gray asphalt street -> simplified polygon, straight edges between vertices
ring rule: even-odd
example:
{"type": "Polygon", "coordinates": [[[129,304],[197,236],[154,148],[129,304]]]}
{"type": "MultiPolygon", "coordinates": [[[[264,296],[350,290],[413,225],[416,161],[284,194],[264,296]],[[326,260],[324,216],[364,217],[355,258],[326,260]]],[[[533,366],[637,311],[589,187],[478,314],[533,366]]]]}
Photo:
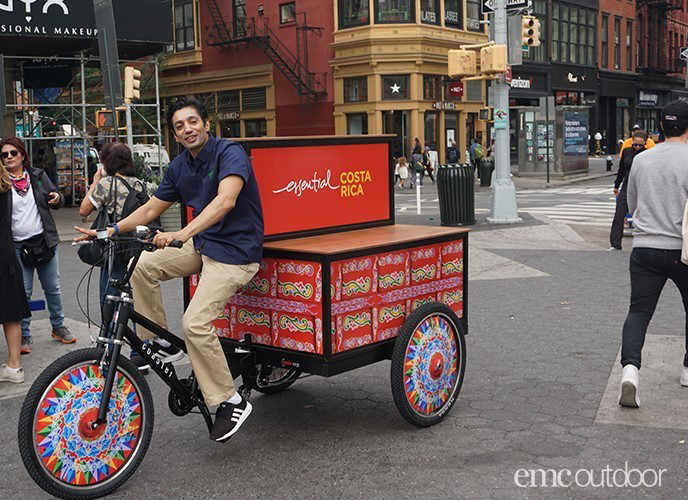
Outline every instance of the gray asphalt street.
{"type": "MultiPolygon", "coordinates": [[[[328,379],[308,376],[280,395],[253,395],[254,412],[240,433],[224,444],[211,443],[201,416],[174,417],[167,408],[167,388],[150,374],[147,378],[154,392],[156,418],[152,444],[138,472],[111,498],[463,498],[467,499],[556,498],[686,498],[688,419],[688,390],[679,386],[685,323],[679,294],[673,285],[668,285],[650,327],[641,374],[641,409],[620,409],[616,399],[620,370],[618,364],[621,330],[629,299],[628,259],[632,242],[625,237],[623,252],[608,252],[608,212],[612,179],[604,177],[573,185],[519,190],[518,204],[525,223],[511,226],[487,226],[488,188],[477,189],[478,223],[470,237],[470,266],[468,360],[464,385],[455,407],[441,424],[421,430],[408,425],[396,411],[390,389],[389,362],[383,362],[328,379]],[[563,483],[541,485],[539,469],[564,479],[563,483]],[[649,481],[662,470],[661,483],[649,481]],[[634,488],[638,476],[646,481],[634,488]]],[[[16,425],[22,397],[0,389],[0,430],[3,458],[0,462],[0,499],[47,498],[23,469],[16,443],[16,425]]],[[[84,268],[67,242],[59,246],[66,314],[79,330],[79,346],[87,346],[87,334],[73,296],[84,268]]],[[[429,186],[423,191],[427,212],[418,217],[412,210],[397,211],[397,223],[440,224],[432,209],[437,193],[429,186]]],[[[176,283],[164,288],[172,330],[179,328],[181,289],[176,283]]],[[[34,347],[35,366],[66,349],[43,338],[34,347]]],[[[36,332],[47,336],[46,313],[36,314],[36,332]]],[[[410,205],[407,194],[398,194],[397,209],[410,205]]],[[[91,300],[95,301],[97,284],[94,279],[91,300]]],[[[0,358],[6,354],[0,343],[0,358]]]]}

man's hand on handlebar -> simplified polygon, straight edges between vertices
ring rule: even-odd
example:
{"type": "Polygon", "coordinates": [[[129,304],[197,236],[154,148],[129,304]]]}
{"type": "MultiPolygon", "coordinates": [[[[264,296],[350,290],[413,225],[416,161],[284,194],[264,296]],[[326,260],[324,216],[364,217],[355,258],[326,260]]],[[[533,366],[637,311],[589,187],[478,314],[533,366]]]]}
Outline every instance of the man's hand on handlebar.
{"type": "MultiPolygon", "coordinates": [[[[171,232],[160,232],[156,233],[153,239],[153,243],[159,248],[164,248],[171,245],[172,241],[180,241],[182,244],[188,241],[189,237],[184,230],[179,231],[171,232]]],[[[172,245],[176,247],[178,245],[172,245]]]]}
{"type": "MultiPolygon", "coordinates": [[[[77,243],[85,240],[92,239],[96,237],[96,230],[83,228],[74,225],[74,229],[83,234],[75,238],[74,238],[73,242],[77,243]]],[[[114,227],[107,227],[108,237],[114,236],[114,227]]]]}

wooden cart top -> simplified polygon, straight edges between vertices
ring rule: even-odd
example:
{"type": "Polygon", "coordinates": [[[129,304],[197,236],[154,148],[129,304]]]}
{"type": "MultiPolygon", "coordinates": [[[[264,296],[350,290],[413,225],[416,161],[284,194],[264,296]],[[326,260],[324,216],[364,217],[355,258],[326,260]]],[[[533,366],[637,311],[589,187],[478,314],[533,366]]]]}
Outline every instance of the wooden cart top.
{"type": "Polygon", "coordinates": [[[264,248],[268,250],[331,255],[389,246],[406,243],[421,242],[425,240],[440,237],[445,237],[453,234],[457,235],[469,232],[469,228],[454,228],[430,226],[404,225],[389,225],[379,227],[328,234],[316,236],[291,239],[265,243],[264,248]]]}

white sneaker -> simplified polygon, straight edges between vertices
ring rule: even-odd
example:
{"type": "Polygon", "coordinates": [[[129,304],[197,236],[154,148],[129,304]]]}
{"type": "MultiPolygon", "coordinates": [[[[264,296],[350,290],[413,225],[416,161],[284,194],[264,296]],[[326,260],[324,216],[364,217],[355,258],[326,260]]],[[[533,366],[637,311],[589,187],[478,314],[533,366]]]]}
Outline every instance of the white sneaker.
{"type": "Polygon", "coordinates": [[[6,364],[2,364],[0,367],[0,382],[21,383],[25,382],[25,376],[22,367],[15,371],[15,370],[8,368],[6,364]]]}
{"type": "Polygon", "coordinates": [[[638,391],[639,381],[638,368],[631,364],[628,364],[623,367],[623,372],[620,389],[620,394],[619,405],[632,408],[639,408],[639,402],[638,391]]]}
{"type": "Polygon", "coordinates": [[[681,386],[688,387],[688,367],[683,366],[681,374],[680,379],[681,386]]]}

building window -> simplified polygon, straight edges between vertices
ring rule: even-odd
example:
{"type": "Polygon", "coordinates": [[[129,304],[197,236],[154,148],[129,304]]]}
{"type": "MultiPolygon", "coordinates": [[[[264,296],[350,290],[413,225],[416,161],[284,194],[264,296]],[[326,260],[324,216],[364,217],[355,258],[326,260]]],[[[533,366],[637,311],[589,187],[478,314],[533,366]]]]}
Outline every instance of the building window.
{"type": "Polygon", "coordinates": [[[560,37],[559,35],[560,29],[559,12],[560,14],[559,4],[554,3],[552,6],[552,34],[551,57],[552,61],[556,62],[560,60],[560,37]]]}
{"type": "Polygon", "coordinates": [[[233,24],[233,28],[234,36],[238,38],[242,38],[246,36],[247,32],[247,21],[246,4],[246,0],[232,0],[233,24]]]}
{"type": "Polygon", "coordinates": [[[267,136],[267,127],[265,119],[256,119],[252,120],[244,120],[245,130],[245,137],[262,137],[267,136]]]}
{"type": "Polygon", "coordinates": [[[608,15],[604,14],[602,15],[601,38],[601,64],[603,68],[607,68],[608,66],[608,15]]]}
{"type": "Polygon", "coordinates": [[[368,134],[368,122],[366,113],[359,113],[355,114],[347,114],[347,135],[363,135],[368,134]]]}
{"type": "Polygon", "coordinates": [[[632,41],[633,23],[631,20],[627,20],[626,27],[626,71],[632,71],[632,41]]]}
{"type": "Polygon", "coordinates": [[[339,29],[341,29],[369,24],[370,20],[369,15],[369,4],[368,0],[339,0],[339,29]]]}
{"type": "Polygon", "coordinates": [[[191,50],[195,48],[193,0],[175,0],[174,5],[175,46],[175,51],[180,52],[180,51],[191,50]]]}
{"type": "Polygon", "coordinates": [[[464,93],[466,101],[477,102],[483,102],[483,88],[482,81],[478,80],[469,80],[465,82],[464,93]]]}
{"type": "Polygon", "coordinates": [[[239,90],[230,90],[228,91],[224,91],[218,92],[218,112],[223,113],[238,113],[240,110],[240,94],[239,90]]]}
{"type": "Polygon", "coordinates": [[[415,0],[375,0],[375,23],[415,23],[415,0]]]}
{"type": "Polygon", "coordinates": [[[480,32],[484,31],[483,26],[479,23],[483,18],[481,11],[481,0],[466,0],[466,29],[470,31],[475,31],[480,32]]]}
{"type": "Polygon", "coordinates": [[[367,93],[367,77],[361,77],[345,78],[343,82],[344,86],[344,102],[360,102],[368,100],[367,93]]]}
{"type": "Polygon", "coordinates": [[[235,138],[241,136],[240,125],[240,120],[224,120],[220,121],[221,137],[226,138],[235,138]]]}
{"type": "Polygon", "coordinates": [[[295,2],[288,3],[279,5],[280,19],[280,24],[284,24],[291,23],[295,22],[296,19],[295,2]]]}
{"type": "Polygon", "coordinates": [[[595,39],[596,19],[596,12],[588,9],[582,9],[572,6],[554,3],[553,8],[552,60],[561,62],[588,65],[595,65],[596,57],[595,39]]]}
{"type": "Polygon", "coordinates": [[[405,100],[410,98],[409,93],[409,75],[386,75],[381,77],[382,85],[382,100],[405,100]]]}
{"type": "Polygon", "coordinates": [[[440,0],[421,0],[421,23],[440,25],[440,0]]]}
{"type": "Polygon", "coordinates": [[[426,112],[424,115],[424,145],[433,150],[437,151],[439,131],[439,113],[433,112],[426,112]]]}
{"type": "Polygon", "coordinates": [[[423,75],[423,100],[442,101],[442,80],[440,76],[430,75],[423,75]]]}
{"type": "Polygon", "coordinates": [[[532,4],[533,8],[533,15],[537,17],[540,22],[540,46],[534,47],[530,47],[527,52],[524,52],[523,57],[526,60],[543,63],[547,62],[546,57],[547,38],[546,5],[546,0],[534,0],[532,4]]]}
{"type": "Polygon", "coordinates": [[[241,93],[242,111],[255,110],[263,110],[267,108],[266,99],[266,87],[261,87],[259,88],[242,89],[241,93]]]}
{"type": "Polygon", "coordinates": [[[619,18],[615,18],[614,23],[614,69],[620,69],[620,27],[621,23],[619,18]]]}
{"type": "Polygon", "coordinates": [[[444,14],[445,20],[445,25],[449,27],[463,29],[463,15],[462,17],[463,0],[445,0],[445,10],[444,14]]]}

